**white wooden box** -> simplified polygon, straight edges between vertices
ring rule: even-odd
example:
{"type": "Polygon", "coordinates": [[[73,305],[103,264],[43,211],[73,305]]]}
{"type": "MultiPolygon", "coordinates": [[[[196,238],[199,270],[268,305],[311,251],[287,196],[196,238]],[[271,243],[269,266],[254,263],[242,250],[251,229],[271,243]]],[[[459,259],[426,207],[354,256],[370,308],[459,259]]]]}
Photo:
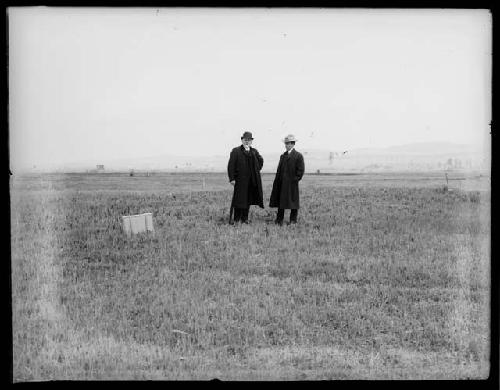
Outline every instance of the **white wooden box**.
{"type": "Polygon", "coordinates": [[[134,215],[126,216],[122,216],[123,226],[124,230],[127,235],[135,234],[150,231],[154,232],[152,213],[145,213],[143,214],[134,215]]]}

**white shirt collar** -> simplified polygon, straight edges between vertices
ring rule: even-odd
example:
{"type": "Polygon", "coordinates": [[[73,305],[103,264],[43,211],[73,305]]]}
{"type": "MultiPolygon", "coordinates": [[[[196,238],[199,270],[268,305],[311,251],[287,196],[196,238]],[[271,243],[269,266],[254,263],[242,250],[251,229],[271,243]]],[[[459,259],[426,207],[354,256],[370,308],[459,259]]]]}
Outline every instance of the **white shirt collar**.
{"type": "Polygon", "coordinates": [[[250,146],[246,145],[243,144],[244,149],[247,151],[251,150],[250,149],[250,146]]]}
{"type": "Polygon", "coordinates": [[[288,152],[287,150],[287,154],[289,154],[294,150],[294,146],[292,146],[292,147],[288,152]]]}

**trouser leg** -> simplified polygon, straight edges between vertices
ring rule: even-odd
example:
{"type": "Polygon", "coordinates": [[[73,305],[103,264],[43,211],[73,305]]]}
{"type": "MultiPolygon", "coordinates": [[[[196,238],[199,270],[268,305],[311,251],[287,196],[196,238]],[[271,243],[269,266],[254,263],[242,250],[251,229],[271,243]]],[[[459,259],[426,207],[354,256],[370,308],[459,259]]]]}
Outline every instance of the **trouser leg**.
{"type": "Polygon", "coordinates": [[[277,213],[276,220],[277,223],[281,223],[283,221],[284,217],[284,209],[281,209],[279,208],[277,213]]]}
{"type": "Polygon", "coordinates": [[[297,222],[298,210],[299,209],[291,209],[290,214],[290,223],[295,223],[297,222]]]}
{"type": "Polygon", "coordinates": [[[244,208],[242,209],[241,210],[241,221],[244,222],[248,222],[248,220],[249,208],[244,208]]]}
{"type": "Polygon", "coordinates": [[[234,208],[234,222],[239,222],[241,219],[241,209],[239,208],[234,208]]]}

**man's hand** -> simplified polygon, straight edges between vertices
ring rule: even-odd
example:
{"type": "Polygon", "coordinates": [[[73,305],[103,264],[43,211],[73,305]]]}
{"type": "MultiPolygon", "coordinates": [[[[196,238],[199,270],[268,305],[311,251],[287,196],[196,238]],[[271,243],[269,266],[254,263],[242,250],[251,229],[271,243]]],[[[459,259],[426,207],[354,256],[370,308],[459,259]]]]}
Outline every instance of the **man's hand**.
{"type": "Polygon", "coordinates": [[[234,181],[230,181],[230,183],[233,187],[235,185],[235,181],[233,180],[234,181]]]}

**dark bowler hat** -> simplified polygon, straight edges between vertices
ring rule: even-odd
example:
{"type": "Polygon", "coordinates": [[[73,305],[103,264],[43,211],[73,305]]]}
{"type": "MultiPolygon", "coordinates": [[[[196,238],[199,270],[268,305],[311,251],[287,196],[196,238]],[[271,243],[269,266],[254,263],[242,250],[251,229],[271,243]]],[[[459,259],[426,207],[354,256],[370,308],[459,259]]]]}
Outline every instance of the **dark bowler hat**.
{"type": "Polygon", "coordinates": [[[252,133],[247,131],[245,132],[244,132],[241,138],[242,139],[249,139],[253,140],[252,133]]]}

